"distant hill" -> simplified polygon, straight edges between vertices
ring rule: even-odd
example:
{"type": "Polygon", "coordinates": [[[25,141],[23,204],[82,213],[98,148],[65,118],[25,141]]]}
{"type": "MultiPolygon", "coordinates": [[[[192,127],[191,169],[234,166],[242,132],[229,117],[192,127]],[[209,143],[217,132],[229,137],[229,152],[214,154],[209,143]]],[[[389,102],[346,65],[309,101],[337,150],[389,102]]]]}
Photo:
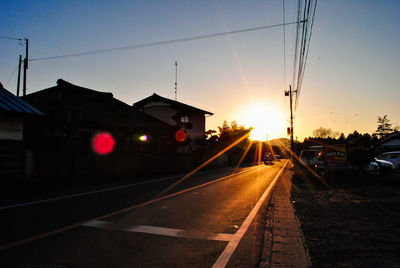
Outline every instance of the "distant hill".
{"type": "MultiPolygon", "coordinates": [[[[286,138],[276,138],[278,139],[273,139],[269,141],[272,147],[273,146],[281,146],[283,145],[290,146],[290,139],[286,138]]],[[[295,140],[294,143],[299,143],[299,142],[295,140]]]]}

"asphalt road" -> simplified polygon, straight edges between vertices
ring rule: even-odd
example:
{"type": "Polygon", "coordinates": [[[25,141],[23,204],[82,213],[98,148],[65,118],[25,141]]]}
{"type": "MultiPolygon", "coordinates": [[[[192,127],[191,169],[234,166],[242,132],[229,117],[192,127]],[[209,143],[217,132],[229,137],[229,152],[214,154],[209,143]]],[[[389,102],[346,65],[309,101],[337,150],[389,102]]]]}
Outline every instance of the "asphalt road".
{"type": "Polygon", "coordinates": [[[271,182],[282,168],[285,162],[281,161],[272,166],[262,165],[243,169],[237,174],[195,189],[174,195],[173,193],[212,181],[226,175],[222,173],[214,174],[210,172],[190,178],[164,195],[173,195],[143,206],[138,205],[151,199],[176,180],[166,180],[107,191],[103,191],[25,205],[0,209],[1,222],[0,253],[0,267],[9,267],[64,267],[212,267],[226,249],[244,228],[244,222],[271,182]],[[31,239],[49,232],[55,232],[38,239],[31,239]],[[100,217],[110,213],[115,215],[105,217],[100,217]],[[126,211],[119,213],[114,212],[122,209],[126,211]],[[58,232],[62,227],[67,230],[58,232]]]}

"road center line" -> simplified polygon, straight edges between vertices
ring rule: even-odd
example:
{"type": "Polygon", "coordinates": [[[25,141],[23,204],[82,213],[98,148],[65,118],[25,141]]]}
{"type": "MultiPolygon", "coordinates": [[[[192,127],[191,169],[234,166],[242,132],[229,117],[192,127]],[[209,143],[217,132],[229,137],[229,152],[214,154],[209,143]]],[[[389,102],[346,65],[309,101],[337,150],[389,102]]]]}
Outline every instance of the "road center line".
{"type": "Polygon", "coordinates": [[[249,214],[239,229],[234,235],[224,250],[218,258],[216,262],[214,263],[213,268],[221,268],[226,266],[232,255],[236,249],[243,236],[248,229],[254,218],[257,214],[261,206],[266,199],[266,198],[270,196],[271,192],[288,163],[288,160],[278,173],[274,178],[270,184],[249,214]]]}
{"type": "Polygon", "coordinates": [[[179,229],[160,227],[144,225],[136,225],[128,227],[119,225],[104,221],[100,221],[96,220],[82,225],[82,226],[99,228],[111,230],[132,232],[143,233],[158,235],[168,236],[175,237],[196,239],[221,241],[228,242],[233,238],[233,234],[221,233],[210,233],[191,231],[187,231],[179,229]]]}

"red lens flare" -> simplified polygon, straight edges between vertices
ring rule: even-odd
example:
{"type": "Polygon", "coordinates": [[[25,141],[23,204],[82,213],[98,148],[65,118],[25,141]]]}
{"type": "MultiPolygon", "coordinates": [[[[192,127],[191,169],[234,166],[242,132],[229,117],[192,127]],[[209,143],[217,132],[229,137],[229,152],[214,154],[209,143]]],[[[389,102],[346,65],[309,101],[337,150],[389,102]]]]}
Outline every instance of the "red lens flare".
{"type": "Polygon", "coordinates": [[[187,136],[186,132],[182,130],[178,130],[175,135],[175,137],[176,141],[180,142],[180,143],[185,141],[187,137],[187,136]]]}
{"type": "Polygon", "coordinates": [[[115,145],[115,141],[111,134],[107,133],[97,133],[92,139],[92,150],[97,154],[101,155],[105,155],[111,153],[113,150],[115,145]]]}

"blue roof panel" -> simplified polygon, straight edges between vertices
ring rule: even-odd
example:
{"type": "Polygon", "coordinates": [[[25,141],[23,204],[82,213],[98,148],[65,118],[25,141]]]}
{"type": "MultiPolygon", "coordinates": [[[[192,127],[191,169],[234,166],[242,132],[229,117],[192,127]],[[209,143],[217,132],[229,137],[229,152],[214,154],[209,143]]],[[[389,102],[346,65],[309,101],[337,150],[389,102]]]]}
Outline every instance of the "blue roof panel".
{"type": "Polygon", "coordinates": [[[14,95],[7,90],[0,84],[0,110],[3,110],[11,112],[22,113],[29,114],[44,115],[44,114],[20,98],[14,95]]]}

